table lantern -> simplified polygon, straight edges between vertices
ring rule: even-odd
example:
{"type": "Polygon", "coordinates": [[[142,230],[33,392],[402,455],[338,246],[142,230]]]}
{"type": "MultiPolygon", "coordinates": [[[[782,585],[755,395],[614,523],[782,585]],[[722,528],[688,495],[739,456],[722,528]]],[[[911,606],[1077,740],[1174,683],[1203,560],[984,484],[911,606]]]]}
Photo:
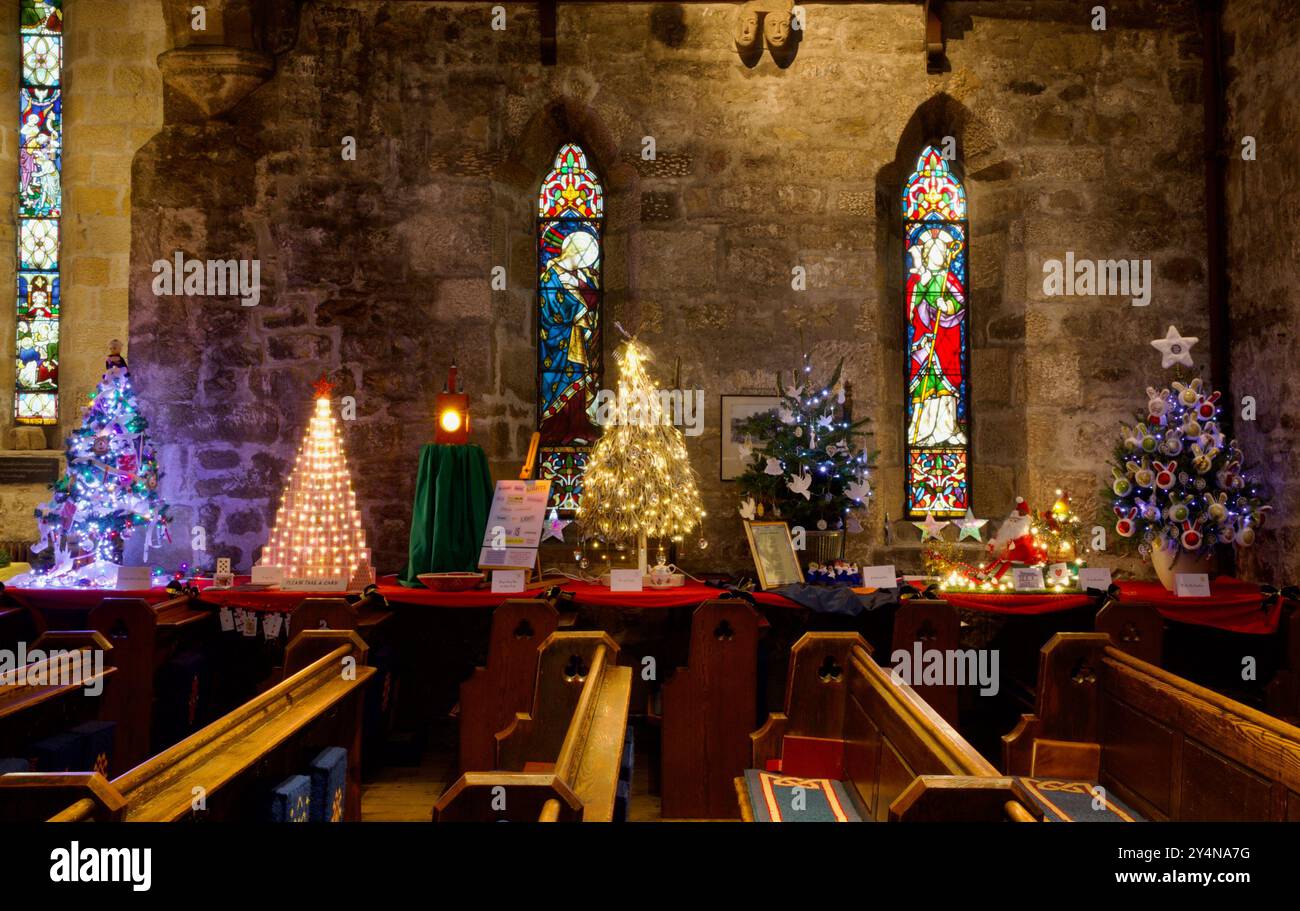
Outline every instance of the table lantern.
{"type": "Polygon", "coordinates": [[[436,424],[435,429],[435,443],[455,445],[468,443],[470,419],[468,412],[468,397],[464,391],[463,382],[458,381],[457,368],[454,361],[450,368],[447,381],[442,392],[437,395],[435,401],[436,424]]]}

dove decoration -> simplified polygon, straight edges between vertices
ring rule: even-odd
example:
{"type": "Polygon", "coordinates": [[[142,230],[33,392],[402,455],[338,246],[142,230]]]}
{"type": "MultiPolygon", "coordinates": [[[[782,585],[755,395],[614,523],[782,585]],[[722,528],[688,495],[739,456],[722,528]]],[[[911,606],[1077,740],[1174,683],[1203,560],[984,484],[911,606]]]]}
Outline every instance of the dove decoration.
{"type": "Polygon", "coordinates": [[[790,491],[807,499],[811,498],[810,488],[812,481],[811,475],[801,474],[787,481],[787,486],[790,491]]]}
{"type": "Polygon", "coordinates": [[[756,517],[756,502],[753,497],[748,497],[740,504],[739,512],[742,519],[749,520],[754,520],[756,517]]]}

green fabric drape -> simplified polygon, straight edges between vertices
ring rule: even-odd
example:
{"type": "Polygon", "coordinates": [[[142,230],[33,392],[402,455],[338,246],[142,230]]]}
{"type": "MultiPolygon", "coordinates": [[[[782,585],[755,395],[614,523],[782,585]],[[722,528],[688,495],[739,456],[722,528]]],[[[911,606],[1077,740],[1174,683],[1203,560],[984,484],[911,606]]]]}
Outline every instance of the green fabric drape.
{"type": "Polygon", "coordinates": [[[485,454],[479,445],[450,445],[426,444],[421,449],[411,525],[407,564],[399,580],[406,587],[419,587],[418,574],[429,572],[476,571],[493,492],[493,486],[485,454]]]}

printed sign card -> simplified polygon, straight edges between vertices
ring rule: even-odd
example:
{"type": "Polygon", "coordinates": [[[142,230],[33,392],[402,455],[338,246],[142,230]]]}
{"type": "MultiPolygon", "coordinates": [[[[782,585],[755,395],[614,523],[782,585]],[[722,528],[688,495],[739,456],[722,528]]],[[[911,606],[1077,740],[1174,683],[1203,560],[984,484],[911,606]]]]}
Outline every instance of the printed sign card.
{"type": "Polygon", "coordinates": [[[537,561],[537,552],[540,545],[551,483],[549,479],[532,481],[514,480],[497,481],[481,546],[478,568],[486,570],[509,569],[531,570],[537,561]]]}
{"type": "Polygon", "coordinates": [[[1211,593],[1208,574],[1200,573],[1180,573],[1175,575],[1175,593],[1177,597],[1209,597],[1211,593]]]}
{"type": "Polygon", "coordinates": [[[1014,569],[1013,586],[1016,591],[1038,591],[1046,588],[1042,567],[1018,567],[1014,569]]]}
{"type": "Polygon", "coordinates": [[[520,593],[525,591],[526,571],[522,570],[494,570],[491,575],[491,592],[496,593],[520,593]]]}
{"type": "Polygon", "coordinates": [[[639,569],[611,569],[610,574],[610,585],[611,591],[638,592],[643,590],[643,576],[639,569]]]}
{"type": "Polygon", "coordinates": [[[1112,583],[1111,572],[1109,568],[1099,567],[1086,567],[1079,571],[1078,581],[1079,591],[1086,591],[1092,589],[1106,591],[1112,583]]]}
{"type": "Polygon", "coordinates": [[[897,576],[894,565],[888,565],[862,567],[862,587],[873,588],[893,588],[898,586],[897,576]]]}

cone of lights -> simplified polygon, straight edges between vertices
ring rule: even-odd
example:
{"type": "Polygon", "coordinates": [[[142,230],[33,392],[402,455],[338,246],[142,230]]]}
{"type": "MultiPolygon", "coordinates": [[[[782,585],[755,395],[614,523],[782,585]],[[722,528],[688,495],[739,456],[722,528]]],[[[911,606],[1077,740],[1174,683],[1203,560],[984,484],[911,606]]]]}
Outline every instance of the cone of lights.
{"type": "Polygon", "coordinates": [[[336,421],[330,406],[331,385],[323,378],[316,383],[314,411],[280,504],[269,541],[263,552],[262,565],[282,567],[285,579],[350,578],[359,564],[369,565],[370,558],[336,421]]]}

